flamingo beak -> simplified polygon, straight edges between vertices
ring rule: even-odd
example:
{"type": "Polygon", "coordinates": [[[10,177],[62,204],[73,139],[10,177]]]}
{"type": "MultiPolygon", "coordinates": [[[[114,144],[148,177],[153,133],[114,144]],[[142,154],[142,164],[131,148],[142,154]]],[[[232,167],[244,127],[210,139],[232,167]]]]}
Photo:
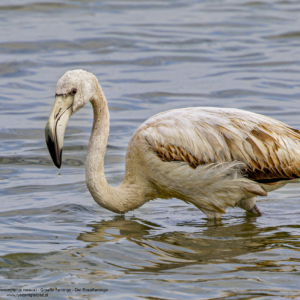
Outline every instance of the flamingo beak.
{"type": "Polygon", "coordinates": [[[45,128],[45,137],[47,146],[51,157],[56,167],[60,169],[62,160],[63,141],[64,139],[65,130],[67,126],[69,119],[72,114],[72,109],[73,97],[70,95],[56,95],[55,102],[53,108],[51,112],[45,128]]]}

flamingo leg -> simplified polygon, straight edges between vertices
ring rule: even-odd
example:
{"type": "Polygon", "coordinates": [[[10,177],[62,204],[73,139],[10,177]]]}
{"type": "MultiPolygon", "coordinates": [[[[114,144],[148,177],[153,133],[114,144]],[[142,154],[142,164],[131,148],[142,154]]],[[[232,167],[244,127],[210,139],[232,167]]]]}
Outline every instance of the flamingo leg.
{"type": "Polygon", "coordinates": [[[241,208],[252,214],[257,216],[261,216],[262,214],[262,213],[259,209],[256,204],[256,198],[252,197],[254,198],[245,199],[241,200],[237,203],[236,202],[236,206],[241,208]]]}
{"type": "Polygon", "coordinates": [[[210,211],[202,209],[201,210],[207,217],[207,219],[220,219],[222,215],[222,213],[215,211],[210,211]]]}

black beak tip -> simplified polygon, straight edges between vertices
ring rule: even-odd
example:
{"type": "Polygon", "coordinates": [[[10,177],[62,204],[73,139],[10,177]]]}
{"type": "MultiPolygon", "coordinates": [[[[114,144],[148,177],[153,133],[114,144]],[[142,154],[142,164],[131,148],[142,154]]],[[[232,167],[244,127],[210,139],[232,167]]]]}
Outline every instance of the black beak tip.
{"type": "Polygon", "coordinates": [[[61,166],[62,156],[62,148],[59,152],[57,151],[56,150],[56,146],[52,138],[48,136],[47,135],[46,141],[47,147],[53,162],[55,166],[56,166],[59,170],[61,166]]]}
{"type": "Polygon", "coordinates": [[[53,161],[56,167],[59,169],[61,168],[61,158],[60,156],[59,160],[55,161],[53,161]]]}

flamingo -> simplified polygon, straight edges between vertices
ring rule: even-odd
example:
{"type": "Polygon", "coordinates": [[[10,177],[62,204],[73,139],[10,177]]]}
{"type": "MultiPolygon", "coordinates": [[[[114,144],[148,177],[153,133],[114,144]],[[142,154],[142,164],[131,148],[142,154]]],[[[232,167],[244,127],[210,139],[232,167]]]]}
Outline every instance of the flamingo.
{"type": "Polygon", "coordinates": [[[275,190],[291,182],[298,182],[300,177],[300,131],[272,118],[251,112],[232,108],[194,107],[170,110],[151,117],[138,127],[129,141],[125,160],[126,164],[124,180],[118,187],[111,187],[107,182],[104,172],[104,159],[109,131],[109,112],[106,99],[97,79],[93,74],[83,70],[72,70],[65,73],[59,80],[56,87],[55,102],[46,125],[45,134],[48,149],[55,166],[61,167],[64,134],[69,118],[90,101],[93,108],[93,125],[89,141],[85,166],[86,184],[95,202],[113,212],[122,214],[138,208],[148,201],[158,198],[165,199],[177,198],[197,207],[210,219],[219,219],[228,207],[239,207],[252,214],[258,216],[262,214],[256,204],[256,196],[266,196],[268,192],[275,190]]]}

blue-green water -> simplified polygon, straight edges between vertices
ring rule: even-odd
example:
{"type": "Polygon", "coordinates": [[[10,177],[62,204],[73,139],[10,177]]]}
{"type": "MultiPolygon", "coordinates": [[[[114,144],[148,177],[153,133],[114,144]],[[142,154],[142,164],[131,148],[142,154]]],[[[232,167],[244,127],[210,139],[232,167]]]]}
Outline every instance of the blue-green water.
{"type": "Polygon", "coordinates": [[[17,299],[4,289],[30,289],[42,293],[42,289],[58,288],[63,290],[47,292],[49,299],[270,299],[300,299],[300,185],[289,185],[258,200],[258,206],[265,214],[259,218],[247,216],[241,209],[229,209],[220,222],[208,222],[196,208],[178,200],[155,200],[121,217],[96,205],[85,186],[84,165],[88,140],[92,123],[92,109],[90,104],[71,118],[66,132],[62,167],[60,174],[50,159],[44,140],[44,128],[53,104],[56,83],[66,70],[83,68],[97,75],[109,103],[111,126],[105,165],[106,175],[110,184],[118,185],[123,179],[126,146],[135,128],[153,114],[170,109],[191,106],[211,106],[240,108],[271,116],[300,129],[300,1],[193,0],[156,1],[36,0],[2,0],[0,4],[0,277],[0,299],[17,299]],[[83,289],[104,289],[101,291],[84,291],[83,289]]]}

